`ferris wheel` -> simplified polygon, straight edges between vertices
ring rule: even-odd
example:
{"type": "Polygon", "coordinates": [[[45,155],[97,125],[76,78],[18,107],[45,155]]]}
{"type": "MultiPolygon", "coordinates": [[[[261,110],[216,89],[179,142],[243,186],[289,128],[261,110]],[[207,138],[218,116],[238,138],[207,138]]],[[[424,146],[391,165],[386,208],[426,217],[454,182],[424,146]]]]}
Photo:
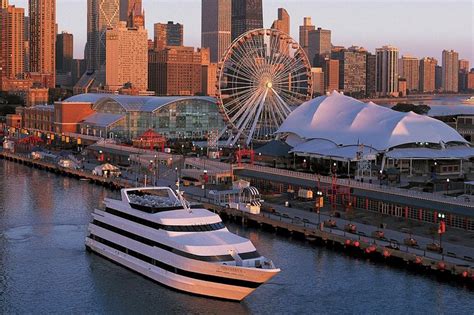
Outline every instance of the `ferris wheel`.
{"type": "Polygon", "coordinates": [[[242,140],[247,146],[253,141],[267,141],[272,139],[274,133],[295,107],[311,98],[311,66],[304,51],[295,40],[288,35],[275,29],[256,29],[243,34],[234,41],[225,53],[218,67],[216,96],[219,109],[228,127],[220,133],[221,138],[227,133],[227,145],[235,145],[237,141],[242,140]]]}

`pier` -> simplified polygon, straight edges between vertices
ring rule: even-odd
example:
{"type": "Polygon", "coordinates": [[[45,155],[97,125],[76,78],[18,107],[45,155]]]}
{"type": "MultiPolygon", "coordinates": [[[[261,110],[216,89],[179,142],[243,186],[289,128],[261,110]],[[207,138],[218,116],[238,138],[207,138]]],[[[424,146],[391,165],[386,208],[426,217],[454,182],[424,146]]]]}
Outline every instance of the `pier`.
{"type": "Polygon", "coordinates": [[[214,211],[224,218],[243,224],[287,235],[320,245],[347,253],[352,256],[360,257],[392,265],[409,268],[421,273],[438,275],[450,280],[458,281],[474,286],[474,259],[469,256],[458,257],[455,253],[448,252],[445,254],[437,253],[401,244],[396,240],[384,240],[371,237],[361,233],[350,233],[338,228],[327,228],[320,224],[314,223],[304,219],[267,213],[255,214],[247,213],[234,209],[227,208],[205,203],[205,207],[214,211]]]}
{"type": "MultiPolygon", "coordinates": [[[[403,240],[387,239],[379,239],[362,232],[351,233],[337,227],[333,228],[324,227],[322,223],[317,223],[302,217],[278,213],[268,213],[252,214],[212,204],[210,199],[204,197],[191,190],[186,190],[187,196],[196,201],[202,202],[206,208],[218,213],[224,220],[231,220],[246,225],[290,236],[346,253],[351,256],[360,257],[387,264],[410,269],[418,273],[436,275],[445,280],[465,284],[470,287],[474,288],[474,260],[470,255],[451,252],[441,253],[431,252],[418,247],[413,247],[402,244],[403,240]]],[[[75,178],[88,180],[93,183],[114,189],[133,187],[134,183],[126,179],[101,177],[85,171],[65,168],[40,160],[32,159],[28,157],[6,152],[0,152],[0,158],[58,174],[75,178]]]]}

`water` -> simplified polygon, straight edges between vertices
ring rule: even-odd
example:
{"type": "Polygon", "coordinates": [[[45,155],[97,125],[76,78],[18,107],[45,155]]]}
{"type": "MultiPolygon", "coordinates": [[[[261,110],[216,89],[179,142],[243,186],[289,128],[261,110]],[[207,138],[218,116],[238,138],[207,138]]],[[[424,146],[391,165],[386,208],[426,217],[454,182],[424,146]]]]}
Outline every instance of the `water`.
{"type": "Polygon", "coordinates": [[[258,313],[297,314],[305,313],[372,314],[439,313],[474,314],[474,293],[466,289],[438,282],[433,279],[343,256],[342,254],[269,233],[228,224],[230,230],[251,239],[261,253],[273,259],[282,272],[240,303],[221,301],[194,296],[168,289],[95,255],[86,252],[84,248],[84,238],[92,209],[98,205],[104,196],[116,196],[117,193],[89,183],[59,176],[2,160],[0,164],[0,313],[132,313],[136,314],[149,313],[171,314],[178,313],[216,313],[235,314],[258,313]]]}
{"type": "Polygon", "coordinates": [[[447,105],[465,105],[461,103],[468,98],[468,96],[450,95],[444,95],[440,96],[434,96],[428,99],[414,99],[402,100],[394,98],[395,99],[389,99],[382,101],[375,101],[377,104],[385,106],[392,106],[398,103],[411,103],[417,105],[426,105],[430,106],[447,105]]]}

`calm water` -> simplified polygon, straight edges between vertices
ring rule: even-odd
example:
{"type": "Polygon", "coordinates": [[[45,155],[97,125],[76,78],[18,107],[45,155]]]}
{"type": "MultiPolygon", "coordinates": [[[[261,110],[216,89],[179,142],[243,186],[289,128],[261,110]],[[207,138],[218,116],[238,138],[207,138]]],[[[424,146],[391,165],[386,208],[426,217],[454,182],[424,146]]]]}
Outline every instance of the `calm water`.
{"type": "Polygon", "coordinates": [[[234,314],[257,313],[289,313],[374,314],[439,313],[474,314],[474,295],[472,291],[438,282],[426,277],[412,275],[404,271],[345,257],[341,254],[295,241],[266,232],[229,225],[230,229],[239,234],[250,238],[261,253],[272,258],[283,271],[241,303],[218,301],[177,292],[163,287],[99,257],[84,251],[84,238],[91,211],[104,196],[117,194],[102,188],[85,182],[58,176],[1,160],[0,165],[0,313],[173,313],[219,313],[234,314]]]}
{"type": "Polygon", "coordinates": [[[421,104],[430,106],[443,105],[463,105],[462,101],[470,97],[465,96],[447,95],[448,96],[443,95],[444,96],[435,96],[431,99],[417,100],[397,100],[397,99],[382,101],[376,101],[377,104],[382,105],[391,106],[395,105],[400,102],[405,103],[411,103],[417,105],[421,105],[421,104]]]}

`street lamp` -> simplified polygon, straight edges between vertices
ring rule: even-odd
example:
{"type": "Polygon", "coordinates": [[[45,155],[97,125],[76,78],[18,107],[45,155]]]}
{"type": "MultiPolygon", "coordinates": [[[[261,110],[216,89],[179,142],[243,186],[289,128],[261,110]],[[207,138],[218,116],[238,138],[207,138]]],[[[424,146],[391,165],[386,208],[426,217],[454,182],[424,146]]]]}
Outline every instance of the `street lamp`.
{"type": "Polygon", "coordinates": [[[438,233],[439,235],[439,245],[441,253],[442,251],[442,234],[444,234],[446,230],[446,227],[444,219],[445,219],[445,214],[443,213],[438,213],[439,225],[438,233]]]}
{"type": "Polygon", "coordinates": [[[447,197],[449,194],[449,186],[450,180],[451,179],[447,178],[446,183],[446,193],[447,197]]]}
{"type": "Polygon", "coordinates": [[[150,160],[150,167],[151,165],[150,170],[151,174],[150,183],[154,186],[155,186],[154,169],[154,164],[153,166],[154,161],[152,160],[150,160]]]}
{"type": "Polygon", "coordinates": [[[157,159],[157,155],[155,153],[154,158],[155,162],[154,167],[155,165],[155,181],[157,181],[159,176],[159,164],[157,159]]]}
{"type": "Polygon", "coordinates": [[[319,227],[321,223],[320,210],[322,206],[323,208],[323,202],[324,204],[322,193],[323,192],[319,191],[317,193],[317,202],[316,202],[318,218],[318,223],[319,227]]]}
{"type": "Polygon", "coordinates": [[[178,191],[180,186],[179,180],[178,169],[178,168],[179,167],[175,167],[176,177],[176,184],[178,191]]]}
{"type": "Polygon", "coordinates": [[[204,191],[204,196],[206,199],[207,195],[206,190],[206,186],[208,178],[207,171],[205,168],[203,171],[204,175],[203,173],[203,183],[202,187],[204,191]]]}

